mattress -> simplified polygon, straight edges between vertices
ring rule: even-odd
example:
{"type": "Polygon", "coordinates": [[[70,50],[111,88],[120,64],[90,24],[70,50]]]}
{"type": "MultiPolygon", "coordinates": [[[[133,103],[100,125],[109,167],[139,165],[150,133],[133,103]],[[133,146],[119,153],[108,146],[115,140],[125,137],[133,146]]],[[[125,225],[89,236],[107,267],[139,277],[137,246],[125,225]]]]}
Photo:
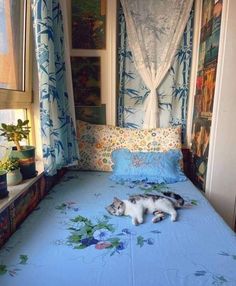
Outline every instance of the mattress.
{"type": "Polygon", "coordinates": [[[109,179],[110,173],[96,172],[78,172],[70,171],[62,179],[43,200],[2,248],[0,252],[0,286],[46,285],[69,286],[75,285],[86,286],[106,286],[110,285],[139,286],[224,285],[236,285],[236,239],[235,234],[224,222],[201,193],[188,181],[167,185],[148,185],[144,183],[135,184],[131,183],[117,184],[109,179]],[[172,222],[168,216],[163,220],[155,224],[151,222],[152,214],[146,215],[144,223],[137,226],[133,225],[130,218],[125,216],[119,217],[109,215],[105,207],[111,203],[114,196],[125,199],[132,194],[142,194],[146,193],[157,194],[165,190],[172,191],[182,196],[186,202],[186,206],[178,210],[178,218],[176,222],[172,222]]]}

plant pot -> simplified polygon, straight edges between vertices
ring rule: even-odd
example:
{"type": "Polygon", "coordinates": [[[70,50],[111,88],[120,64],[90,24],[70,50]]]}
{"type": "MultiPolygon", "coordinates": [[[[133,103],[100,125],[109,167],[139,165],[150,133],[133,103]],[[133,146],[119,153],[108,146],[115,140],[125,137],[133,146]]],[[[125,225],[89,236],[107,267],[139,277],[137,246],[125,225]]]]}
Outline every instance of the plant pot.
{"type": "Polygon", "coordinates": [[[17,169],[12,171],[8,171],[7,174],[7,185],[9,186],[13,186],[18,184],[23,181],[22,180],[23,178],[21,173],[20,168],[17,169]]]}
{"type": "Polygon", "coordinates": [[[8,193],[7,186],[7,172],[5,171],[0,171],[0,199],[7,197],[9,192],[8,193]]]}
{"type": "Polygon", "coordinates": [[[25,146],[21,147],[24,149],[20,150],[16,150],[16,146],[15,148],[14,146],[10,154],[10,157],[18,158],[19,160],[20,166],[20,170],[23,177],[23,179],[28,179],[33,177],[37,175],[36,169],[35,156],[35,147],[33,146],[25,146]]]}

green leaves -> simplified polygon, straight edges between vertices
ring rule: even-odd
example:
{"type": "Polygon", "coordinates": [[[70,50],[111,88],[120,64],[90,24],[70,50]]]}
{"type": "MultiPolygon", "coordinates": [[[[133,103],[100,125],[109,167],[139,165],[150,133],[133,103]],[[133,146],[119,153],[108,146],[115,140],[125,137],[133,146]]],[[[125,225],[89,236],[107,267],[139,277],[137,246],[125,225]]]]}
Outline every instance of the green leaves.
{"type": "Polygon", "coordinates": [[[12,158],[7,158],[6,160],[2,161],[0,161],[0,170],[11,171],[13,171],[19,168],[20,166],[19,159],[17,158],[10,157],[12,158]]]}
{"type": "Polygon", "coordinates": [[[137,239],[137,246],[138,244],[141,248],[143,246],[145,241],[143,237],[142,236],[138,236],[137,239]]]}
{"type": "Polygon", "coordinates": [[[108,223],[108,218],[107,220],[106,216],[104,216],[103,219],[99,220],[98,221],[94,228],[94,230],[101,229],[106,229],[112,232],[116,231],[115,230],[113,226],[113,225],[108,223]]]}
{"type": "Polygon", "coordinates": [[[25,264],[27,263],[28,257],[27,255],[20,255],[19,259],[20,257],[20,264],[26,265],[25,264]]]}
{"type": "Polygon", "coordinates": [[[0,275],[3,275],[7,273],[8,272],[7,267],[6,265],[0,264],[0,275]]]}
{"type": "Polygon", "coordinates": [[[154,239],[150,238],[144,239],[144,237],[142,236],[138,236],[137,239],[137,245],[141,247],[143,247],[145,243],[148,245],[153,245],[154,243],[154,239]]]}
{"type": "Polygon", "coordinates": [[[66,203],[62,203],[61,205],[54,207],[58,210],[65,210],[67,206],[67,204],[66,203]]]}
{"type": "Polygon", "coordinates": [[[23,120],[19,119],[17,121],[17,125],[20,127],[28,125],[29,121],[30,120],[21,121],[23,120]]]}
{"type": "Polygon", "coordinates": [[[197,200],[191,200],[191,205],[193,205],[197,206],[198,204],[197,200]]]}
{"type": "Polygon", "coordinates": [[[111,243],[111,247],[115,247],[114,248],[118,247],[120,243],[120,239],[116,237],[113,238],[111,238],[107,240],[111,243]]]}
{"type": "Polygon", "coordinates": [[[151,184],[153,185],[148,184],[146,185],[140,186],[140,188],[143,192],[144,190],[144,193],[163,192],[167,189],[170,188],[165,184],[151,184]]]}
{"type": "Polygon", "coordinates": [[[22,121],[21,119],[18,119],[16,125],[12,124],[8,124],[2,123],[1,126],[0,131],[2,131],[2,133],[0,135],[1,136],[5,137],[7,141],[11,142],[11,141],[15,143],[17,147],[17,151],[21,149],[19,142],[24,139],[27,139],[30,132],[30,127],[28,126],[29,120],[22,121]]]}
{"type": "Polygon", "coordinates": [[[82,238],[84,236],[77,233],[73,233],[73,234],[69,236],[68,241],[71,243],[78,244],[79,242],[79,245],[82,238]]]}
{"type": "Polygon", "coordinates": [[[81,244],[74,246],[74,249],[78,249],[79,250],[84,249],[88,246],[81,244]]]}
{"type": "Polygon", "coordinates": [[[91,220],[88,219],[84,217],[79,215],[80,216],[78,216],[73,219],[70,220],[73,222],[77,222],[75,223],[80,222],[84,222],[86,224],[90,224],[91,225],[92,224],[91,220]]]}
{"type": "Polygon", "coordinates": [[[22,265],[26,265],[28,260],[28,256],[24,254],[21,255],[19,255],[19,259],[20,261],[16,264],[12,266],[8,266],[4,264],[0,264],[0,276],[3,275],[7,274],[7,273],[11,276],[15,276],[20,269],[15,267],[20,264],[22,265]]]}

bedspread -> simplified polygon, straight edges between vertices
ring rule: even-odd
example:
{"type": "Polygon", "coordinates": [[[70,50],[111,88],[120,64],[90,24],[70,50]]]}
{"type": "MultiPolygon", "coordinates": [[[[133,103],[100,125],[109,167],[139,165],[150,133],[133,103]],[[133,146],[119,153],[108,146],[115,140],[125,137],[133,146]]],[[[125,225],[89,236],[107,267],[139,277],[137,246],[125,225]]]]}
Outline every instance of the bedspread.
{"type": "Polygon", "coordinates": [[[235,235],[214,210],[206,199],[189,181],[167,185],[159,185],[140,183],[117,184],[109,179],[110,174],[101,172],[75,172],[71,171],[60,181],[44,199],[3,247],[0,251],[0,286],[37,286],[41,285],[60,286],[106,286],[110,285],[139,286],[155,286],[236,285],[236,239],[235,235]],[[162,221],[155,224],[151,222],[152,215],[146,215],[144,223],[138,226],[132,225],[130,217],[116,217],[109,215],[104,208],[110,204],[114,196],[125,199],[131,194],[138,194],[149,193],[158,194],[165,190],[172,191],[179,194],[185,199],[187,207],[178,210],[178,218],[177,222],[172,222],[168,216],[162,221]]]}

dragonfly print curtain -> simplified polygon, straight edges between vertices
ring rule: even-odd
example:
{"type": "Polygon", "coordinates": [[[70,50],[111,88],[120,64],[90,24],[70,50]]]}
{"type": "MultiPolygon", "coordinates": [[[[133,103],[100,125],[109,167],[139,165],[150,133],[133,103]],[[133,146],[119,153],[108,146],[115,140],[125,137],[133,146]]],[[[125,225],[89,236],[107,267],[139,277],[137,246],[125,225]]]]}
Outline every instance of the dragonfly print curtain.
{"type": "MultiPolygon", "coordinates": [[[[189,83],[192,52],[193,28],[193,18],[194,12],[192,9],[179,46],[176,51],[172,65],[162,82],[157,90],[159,113],[159,119],[160,127],[165,127],[181,125],[182,127],[182,136],[183,144],[185,141],[185,136],[188,98],[189,92],[189,83]]],[[[119,13],[119,23],[118,21],[119,37],[118,57],[119,65],[119,85],[118,108],[118,125],[122,127],[133,128],[142,128],[144,119],[144,101],[151,91],[147,87],[136,69],[127,37],[127,33],[125,19],[123,12],[122,6],[120,6],[119,13]]]]}
{"type": "Polygon", "coordinates": [[[38,70],[40,102],[40,114],[43,156],[46,175],[52,175],[56,174],[57,170],[65,166],[77,164],[78,154],[75,127],[73,120],[70,96],[67,90],[66,75],[66,71],[64,41],[63,22],[62,13],[59,0],[32,0],[32,9],[34,30],[36,53],[36,57],[38,70]]]}
{"type": "Polygon", "coordinates": [[[189,17],[193,2],[192,0],[149,0],[145,1],[141,0],[121,0],[126,22],[129,45],[132,52],[134,62],[137,70],[145,84],[150,91],[145,100],[144,107],[144,113],[143,128],[154,128],[159,126],[158,100],[156,91],[171,66],[175,54],[187,23],[189,17]]]}

